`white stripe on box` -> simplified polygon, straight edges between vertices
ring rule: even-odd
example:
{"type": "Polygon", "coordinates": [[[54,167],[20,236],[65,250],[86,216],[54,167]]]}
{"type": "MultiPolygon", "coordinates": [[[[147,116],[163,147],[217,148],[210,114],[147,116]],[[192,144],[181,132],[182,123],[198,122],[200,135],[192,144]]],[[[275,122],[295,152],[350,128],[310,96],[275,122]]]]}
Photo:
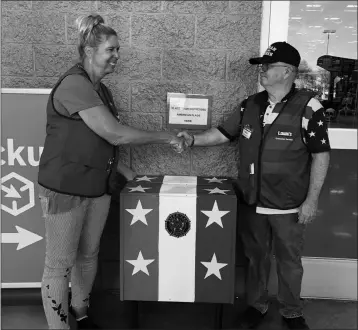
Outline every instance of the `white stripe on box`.
{"type": "Polygon", "coordinates": [[[163,183],[164,184],[184,184],[195,185],[196,187],[197,181],[197,177],[195,176],[164,176],[163,183]]]}
{"type": "MultiPolygon", "coordinates": [[[[189,179],[185,184],[173,184],[172,177],[166,180],[165,176],[159,195],[159,235],[158,248],[159,254],[158,261],[159,265],[158,278],[158,301],[188,302],[195,302],[195,269],[196,247],[196,208],[197,204],[196,195],[196,180],[189,179]],[[165,227],[165,222],[168,216],[175,212],[179,212],[183,213],[189,218],[191,227],[186,235],[178,238],[173,236],[170,236],[165,227]]],[[[189,178],[185,176],[182,182],[189,178]]]]}

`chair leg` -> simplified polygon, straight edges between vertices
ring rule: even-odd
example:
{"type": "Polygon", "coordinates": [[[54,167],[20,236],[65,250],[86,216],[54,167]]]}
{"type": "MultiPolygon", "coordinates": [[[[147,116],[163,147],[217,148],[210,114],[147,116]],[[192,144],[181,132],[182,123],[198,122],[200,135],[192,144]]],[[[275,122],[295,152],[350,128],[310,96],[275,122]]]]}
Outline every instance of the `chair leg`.
{"type": "Polygon", "coordinates": [[[215,329],[222,329],[223,315],[223,304],[216,304],[215,313],[215,323],[214,325],[215,329]]]}

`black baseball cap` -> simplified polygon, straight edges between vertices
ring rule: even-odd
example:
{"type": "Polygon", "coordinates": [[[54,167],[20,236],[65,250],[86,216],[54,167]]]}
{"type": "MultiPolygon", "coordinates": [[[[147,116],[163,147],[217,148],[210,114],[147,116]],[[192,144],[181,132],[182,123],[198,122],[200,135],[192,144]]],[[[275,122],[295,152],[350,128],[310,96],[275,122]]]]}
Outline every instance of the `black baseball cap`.
{"type": "Polygon", "coordinates": [[[269,46],[265,53],[262,57],[252,58],[249,61],[250,64],[264,64],[280,62],[293,65],[293,66],[298,67],[300,63],[301,59],[300,55],[296,48],[286,42],[275,42],[269,46]]]}

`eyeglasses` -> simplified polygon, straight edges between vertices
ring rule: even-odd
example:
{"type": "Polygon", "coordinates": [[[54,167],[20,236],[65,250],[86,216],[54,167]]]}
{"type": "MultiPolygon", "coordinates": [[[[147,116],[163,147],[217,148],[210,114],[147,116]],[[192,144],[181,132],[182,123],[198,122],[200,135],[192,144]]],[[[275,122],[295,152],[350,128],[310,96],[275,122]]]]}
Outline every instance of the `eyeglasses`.
{"type": "Polygon", "coordinates": [[[266,64],[265,64],[260,64],[258,65],[260,70],[264,72],[265,72],[274,67],[285,67],[289,68],[289,66],[283,65],[266,64]]]}

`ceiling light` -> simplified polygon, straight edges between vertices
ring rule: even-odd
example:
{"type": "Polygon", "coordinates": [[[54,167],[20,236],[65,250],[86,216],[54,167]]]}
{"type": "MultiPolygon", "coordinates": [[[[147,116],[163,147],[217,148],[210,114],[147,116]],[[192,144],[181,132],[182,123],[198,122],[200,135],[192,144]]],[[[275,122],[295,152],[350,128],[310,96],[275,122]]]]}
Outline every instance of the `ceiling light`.
{"type": "Polygon", "coordinates": [[[292,20],[300,20],[303,18],[301,17],[291,17],[292,20]]]}
{"type": "Polygon", "coordinates": [[[357,40],[353,40],[355,41],[350,41],[347,43],[357,43],[357,40]]]}
{"type": "Polygon", "coordinates": [[[348,5],[345,7],[350,8],[357,8],[357,5],[348,5]]]}

